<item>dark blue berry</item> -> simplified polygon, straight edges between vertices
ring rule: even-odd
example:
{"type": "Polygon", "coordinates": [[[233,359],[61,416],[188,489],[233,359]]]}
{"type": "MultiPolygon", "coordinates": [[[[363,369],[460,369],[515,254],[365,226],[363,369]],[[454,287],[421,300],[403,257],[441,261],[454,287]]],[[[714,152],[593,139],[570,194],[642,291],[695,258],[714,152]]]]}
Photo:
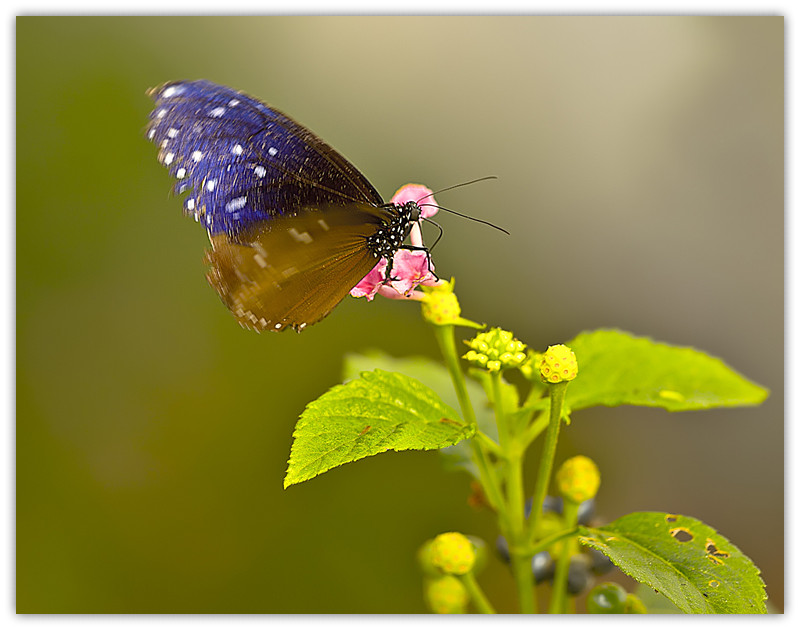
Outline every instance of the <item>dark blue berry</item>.
{"type": "Polygon", "coordinates": [[[584,525],[588,524],[588,523],[594,514],[595,506],[595,499],[591,498],[581,503],[578,508],[577,520],[579,524],[584,525]]]}
{"type": "Polygon", "coordinates": [[[497,539],[496,543],[496,547],[498,554],[503,561],[507,563],[510,562],[510,555],[507,541],[501,534],[497,539]]]}
{"type": "Polygon", "coordinates": [[[550,553],[545,550],[534,555],[531,562],[533,576],[535,581],[537,584],[541,582],[553,578],[555,567],[555,563],[550,553]]]}
{"type": "Polygon", "coordinates": [[[560,497],[554,497],[549,495],[545,497],[543,504],[543,512],[553,512],[559,514],[563,514],[563,499],[560,497]]]}
{"type": "Polygon", "coordinates": [[[568,593],[574,595],[580,594],[589,584],[591,577],[588,558],[584,554],[580,553],[575,555],[570,559],[570,563],[568,571],[567,588],[568,593]]]}

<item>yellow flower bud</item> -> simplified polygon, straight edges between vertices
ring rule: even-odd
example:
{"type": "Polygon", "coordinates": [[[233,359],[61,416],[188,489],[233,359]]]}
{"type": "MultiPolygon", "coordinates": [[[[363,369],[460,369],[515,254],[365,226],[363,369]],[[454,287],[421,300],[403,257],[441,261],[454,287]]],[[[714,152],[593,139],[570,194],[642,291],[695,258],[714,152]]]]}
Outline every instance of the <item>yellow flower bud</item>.
{"type": "Polygon", "coordinates": [[[573,351],[565,345],[560,344],[558,345],[550,346],[544,354],[540,366],[540,374],[543,381],[551,383],[557,383],[563,381],[572,381],[577,375],[578,369],[577,360],[573,351]]]}
{"type": "Polygon", "coordinates": [[[426,584],[425,593],[427,602],[430,608],[434,613],[441,614],[460,614],[465,612],[469,597],[466,588],[459,579],[451,575],[447,575],[437,579],[429,580],[426,584]]]}
{"type": "Polygon", "coordinates": [[[580,455],[565,461],[556,474],[555,481],[560,493],[565,499],[578,504],[595,497],[600,484],[600,474],[596,465],[590,458],[580,455]]]}
{"type": "Polygon", "coordinates": [[[446,573],[456,575],[462,575],[470,571],[473,567],[476,556],[473,544],[467,537],[460,533],[452,532],[438,535],[431,544],[430,557],[432,564],[446,573]]]}
{"type": "Polygon", "coordinates": [[[423,286],[422,289],[425,294],[421,302],[421,310],[423,318],[430,323],[438,326],[451,325],[458,325],[482,329],[482,325],[460,317],[461,309],[457,298],[454,292],[454,279],[435,286],[423,286]]]}

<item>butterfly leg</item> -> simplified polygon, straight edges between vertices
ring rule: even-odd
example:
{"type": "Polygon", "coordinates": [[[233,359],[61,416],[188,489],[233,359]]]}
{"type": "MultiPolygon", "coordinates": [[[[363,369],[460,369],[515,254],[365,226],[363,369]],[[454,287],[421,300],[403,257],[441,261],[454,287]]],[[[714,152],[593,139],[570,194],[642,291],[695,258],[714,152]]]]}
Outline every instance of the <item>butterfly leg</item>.
{"type": "MultiPolygon", "coordinates": [[[[424,251],[426,255],[428,270],[434,277],[437,281],[441,280],[432,268],[432,262],[429,248],[424,246],[402,245],[399,249],[405,249],[411,251],[424,251]]],[[[401,280],[400,278],[392,277],[391,273],[393,265],[393,258],[388,259],[388,264],[385,273],[387,279],[386,282],[401,280]]]]}

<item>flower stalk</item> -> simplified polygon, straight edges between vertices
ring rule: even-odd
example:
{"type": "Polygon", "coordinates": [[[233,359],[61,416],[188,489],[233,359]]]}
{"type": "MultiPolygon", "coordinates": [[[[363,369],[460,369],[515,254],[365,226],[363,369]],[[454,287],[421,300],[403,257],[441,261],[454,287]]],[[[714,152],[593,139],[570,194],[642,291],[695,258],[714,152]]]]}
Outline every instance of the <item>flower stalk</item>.
{"type": "Polygon", "coordinates": [[[496,614],[496,611],[489,601],[480,587],[472,572],[468,572],[460,577],[470,597],[478,612],[485,614],[496,614]]]}
{"type": "Polygon", "coordinates": [[[568,382],[558,382],[550,385],[550,408],[549,421],[537,476],[533,492],[532,509],[529,519],[530,544],[535,543],[536,529],[542,515],[544,500],[549,486],[560,429],[562,412],[568,382]]]}

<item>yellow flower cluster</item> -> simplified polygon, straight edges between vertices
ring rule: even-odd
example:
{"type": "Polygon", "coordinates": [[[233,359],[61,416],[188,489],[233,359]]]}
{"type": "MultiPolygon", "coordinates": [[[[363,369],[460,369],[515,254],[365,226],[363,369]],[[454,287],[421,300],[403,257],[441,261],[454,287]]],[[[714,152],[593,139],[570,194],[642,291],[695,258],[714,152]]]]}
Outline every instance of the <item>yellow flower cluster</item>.
{"type": "Polygon", "coordinates": [[[471,349],[462,357],[472,364],[492,372],[519,367],[527,360],[526,345],[514,338],[512,333],[498,328],[494,328],[487,332],[478,334],[472,339],[465,342],[471,349]]]}

